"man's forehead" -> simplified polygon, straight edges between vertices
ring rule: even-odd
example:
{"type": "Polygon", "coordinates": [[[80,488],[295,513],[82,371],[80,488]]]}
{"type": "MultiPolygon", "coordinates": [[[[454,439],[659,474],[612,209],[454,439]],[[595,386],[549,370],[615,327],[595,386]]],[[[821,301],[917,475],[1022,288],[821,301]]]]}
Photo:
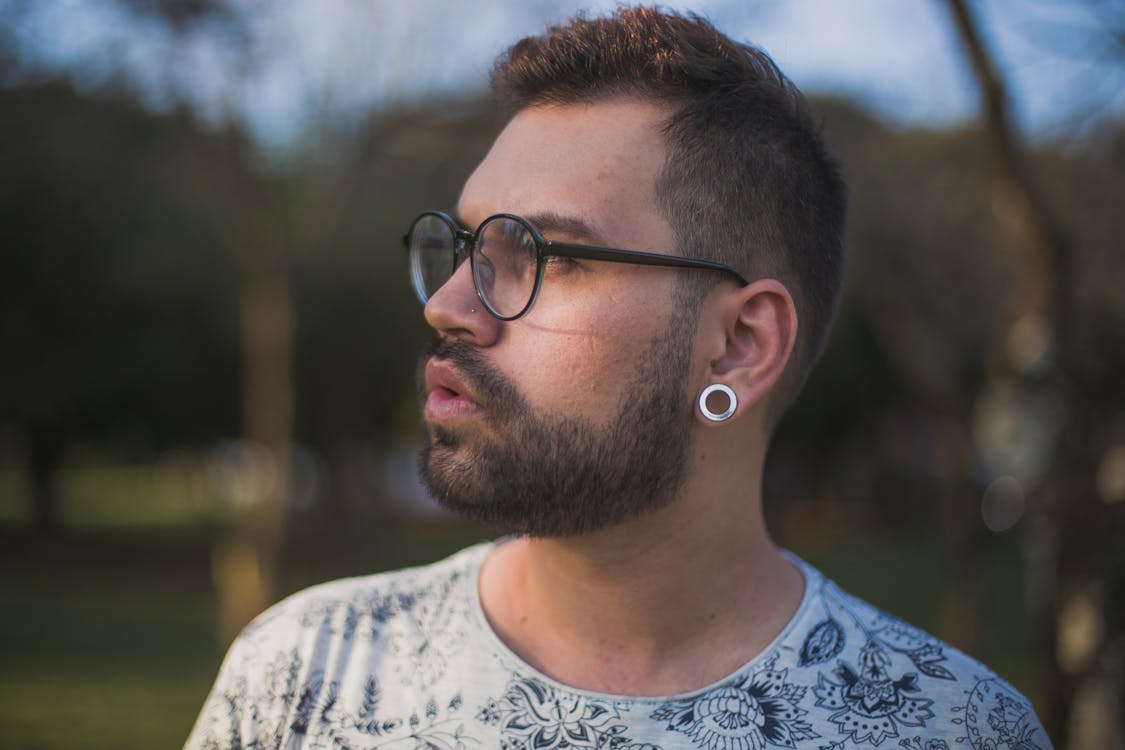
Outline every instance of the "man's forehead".
{"type": "Polygon", "coordinates": [[[456,211],[469,226],[496,212],[519,213],[545,232],[560,232],[574,239],[604,241],[607,234],[616,234],[634,217],[656,211],[655,182],[666,156],[661,127],[668,114],[662,106],[633,99],[615,99],[584,104],[535,106],[517,113],[497,138],[490,151],[466,183],[456,211]]]}

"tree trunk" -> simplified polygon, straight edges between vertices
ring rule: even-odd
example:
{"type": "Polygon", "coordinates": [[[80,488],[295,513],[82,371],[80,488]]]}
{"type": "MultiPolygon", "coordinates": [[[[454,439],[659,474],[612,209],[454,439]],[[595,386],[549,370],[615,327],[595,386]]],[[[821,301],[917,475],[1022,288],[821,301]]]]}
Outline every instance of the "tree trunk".
{"type": "Polygon", "coordinates": [[[232,249],[241,267],[242,430],[245,457],[242,468],[247,474],[243,487],[252,495],[245,498],[236,527],[214,548],[213,567],[219,602],[219,635],[227,641],[277,597],[279,560],[288,512],[294,392],[291,376],[293,316],[287,257],[288,244],[279,208],[265,180],[243,176],[231,198],[241,204],[237,226],[232,227],[232,249]]]}

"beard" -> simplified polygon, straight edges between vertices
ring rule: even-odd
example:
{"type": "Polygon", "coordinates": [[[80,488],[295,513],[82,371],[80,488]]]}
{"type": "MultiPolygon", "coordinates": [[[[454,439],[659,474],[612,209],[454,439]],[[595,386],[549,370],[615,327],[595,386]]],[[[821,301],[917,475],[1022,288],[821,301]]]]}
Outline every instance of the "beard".
{"type": "MultiPolygon", "coordinates": [[[[483,407],[485,433],[475,429],[471,438],[439,425],[427,425],[427,435],[418,459],[422,482],[443,507],[508,533],[539,537],[575,536],[612,526],[669,505],[681,488],[690,440],[692,401],[685,392],[693,338],[683,321],[675,322],[647,348],[624,392],[624,402],[618,414],[604,427],[572,415],[535,413],[513,383],[491,367],[478,347],[459,340],[434,340],[420,358],[419,374],[430,355],[449,361],[483,407]]],[[[420,399],[425,394],[419,377],[420,399]]]]}

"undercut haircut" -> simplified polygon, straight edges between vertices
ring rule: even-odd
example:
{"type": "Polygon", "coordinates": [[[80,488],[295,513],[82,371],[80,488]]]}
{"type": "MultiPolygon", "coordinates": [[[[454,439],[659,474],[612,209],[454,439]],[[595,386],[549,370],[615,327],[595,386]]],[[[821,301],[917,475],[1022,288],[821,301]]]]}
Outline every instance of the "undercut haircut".
{"type": "MultiPolygon", "coordinates": [[[[533,106],[589,103],[621,97],[636,97],[666,105],[672,113],[662,126],[669,153],[655,186],[659,204],[675,234],[679,253],[730,264],[750,279],[775,278],[787,287],[797,308],[798,334],[794,352],[770,400],[770,426],[774,425],[796,396],[824,348],[838,305],[844,270],[845,185],[804,97],[762,50],[731,40],[700,16],[640,7],[621,8],[606,18],[581,16],[515,43],[496,63],[490,80],[497,101],[511,113],[533,106]]],[[[676,300],[699,308],[717,275],[694,271],[685,273],[676,300]]]]}

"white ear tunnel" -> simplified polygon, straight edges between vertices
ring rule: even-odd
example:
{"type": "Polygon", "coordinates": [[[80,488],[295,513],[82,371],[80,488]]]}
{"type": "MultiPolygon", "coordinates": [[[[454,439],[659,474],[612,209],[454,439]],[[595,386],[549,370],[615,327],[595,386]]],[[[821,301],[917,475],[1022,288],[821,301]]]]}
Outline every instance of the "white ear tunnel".
{"type": "Polygon", "coordinates": [[[701,414],[708,420],[714,422],[723,422],[731,418],[737,409],[738,401],[735,392],[728,385],[716,383],[705,387],[700,394],[698,401],[698,407],[701,414]],[[715,393],[721,393],[726,396],[728,403],[726,409],[720,412],[713,411],[707,403],[710,396],[715,393]]]}

